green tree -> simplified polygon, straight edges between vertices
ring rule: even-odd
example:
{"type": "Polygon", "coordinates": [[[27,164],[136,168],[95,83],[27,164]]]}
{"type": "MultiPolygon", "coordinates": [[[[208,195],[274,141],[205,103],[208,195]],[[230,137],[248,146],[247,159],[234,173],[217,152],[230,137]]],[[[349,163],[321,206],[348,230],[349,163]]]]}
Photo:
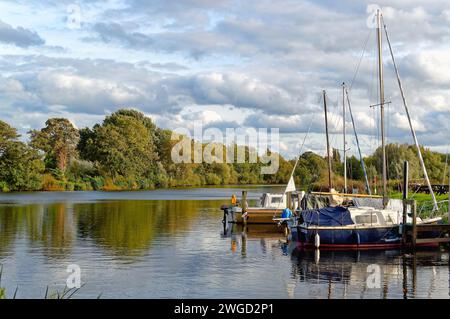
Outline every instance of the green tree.
{"type": "Polygon", "coordinates": [[[62,118],[52,118],[47,120],[43,129],[30,131],[30,145],[34,148],[43,151],[45,155],[45,163],[47,168],[55,169],[56,168],[64,173],[66,170],[70,162],[76,157],[77,153],[76,149],[79,139],[79,132],[68,119],[62,118]]]}
{"type": "Polygon", "coordinates": [[[326,159],[312,152],[306,152],[301,155],[295,172],[297,187],[306,189],[310,189],[314,184],[321,181],[325,182],[325,179],[327,175],[327,163],[326,159]]]}
{"type": "Polygon", "coordinates": [[[37,151],[33,150],[24,143],[18,140],[19,136],[15,128],[13,128],[3,121],[0,121],[0,182],[2,190],[15,190],[19,191],[24,190],[35,190],[40,189],[42,181],[42,175],[44,168],[42,160],[37,151]]]}
{"type": "Polygon", "coordinates": [[[120,110],[105,118],[102,125],[95,125],[92,131],[83,130],[81,142],[82,144],[81,149],[87,152],[82,154],[84,158],[97,162],[101,172],[114,180],[120,176],[130,179],[138,180],[144,178],[156,181],[157,177],[162,173],[157,163],[158,159],[158,155],[155,148],[155,133],[154,126],[149,118],[146,118],[143,114],[133,110],[120,110]]]}

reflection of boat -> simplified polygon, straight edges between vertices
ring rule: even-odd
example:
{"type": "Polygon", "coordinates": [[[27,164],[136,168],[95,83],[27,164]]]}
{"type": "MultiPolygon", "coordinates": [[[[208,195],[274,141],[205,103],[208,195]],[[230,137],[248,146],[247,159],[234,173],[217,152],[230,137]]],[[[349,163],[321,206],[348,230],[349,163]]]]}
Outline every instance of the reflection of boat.
{"type": "Polygon", "coordinates": [[[443,276],[447,278],[448,253],[432,250],[419,251],[412,254],[403,254],[401,250],[351,251],[317,251],[295,249],[291,254],[292,270],[295,285],[299,282],[306,282],[312,284],[329,284],[328,298],[383,297],[405,298],[412,297],[418,297],[418,293],[430,296],[438,291],[433,291],[434,286],[439,279],[439,271],[437,267],[442,266],[444,270],[443,276]],[[434,268],[427,273],[427,281],[418,286],[418,266],[434,268]],[[374,274],[380,274],[373,282],[374,274]]]}
{"type": "Polygon", "coordinates": [[[279,226],[275,224],[248,225],[237,224],[233,224],[228,228],[227,233],[229,236],[234,235],[240,235],[244,236],[248,239],[269,239],[267,240],[277,239],[277,240],[286,238],[285,232],[286,226],[279,226]]]}
{"type": "Polygon", "coordinates": [[[247,246],[248,242],[259,242],[261,248],[264,254],[274,250],[283,249],[283,254],[287,255],[286,234],[286,226],[279,226],[275,224],[263,224],[255,225],[257,224],[249,225],[232,223],[230,224],[224,224],[222,236],[231,239],[231,250],[234,252],[240,251],[243,256],[247,255],[247,246]]]}

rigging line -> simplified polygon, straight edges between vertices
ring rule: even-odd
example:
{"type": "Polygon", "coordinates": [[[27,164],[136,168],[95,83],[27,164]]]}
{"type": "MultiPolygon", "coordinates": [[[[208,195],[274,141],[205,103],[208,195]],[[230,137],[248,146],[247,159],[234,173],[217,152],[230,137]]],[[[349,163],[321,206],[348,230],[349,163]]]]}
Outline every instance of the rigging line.
{"type": "Polygon", "coordinates": [[[354,132],[356,142],[358,151],[359,154],[361,167],[363,171],[365,182],[366,190],[369,195],[371,195],[371,191],[370,186],[368,179],[367,172],[364,161],[361,151],[358,136],[356,129],[355,123],[351,106],[348,90],[344,91],[346,92],[347,103],[354,132]]]}
{"type": "Polygon", "coordinates": [[[314,120],[317,113],[315,111],[310,121],[308,129],[305,135],[304,136],[302,143],[300,147],[298,155],[292,171],[291,173],[291,177],[292,177],[295,171],[297,165],[302,154],[302,150],[304,146],[306,139],[308,136],[311,130],[313,121],[314,120]]]}
{"type": "MultiPolygon", "coordinates": [[[[336,111],[335,113],[333,112],[328,112],[330,121],[329,120],[330,123],[335,125],[336,129],[338,127],[340,127],[342,119],[338,114],[340,110],[339,109],[339,101],[337,100],[334,101],[333,100],[331,106],[332,104],[333,109],[330,110],[332,111],[336,111]]],[[[333,149],[332,145],[334,144],[337,137],[335,133],[332,133],[331,136],[330,142],[332,157],[333,155],[333,149]]]]}
{"type": "MultiPolygon", "coordinates": [[[[319,112],[314,112],[314,113],[310,121],[308,129],[304,137],[301,145],[299,151],[296,161],[292,170],[291,173],[288,183],[283,194],[283,198],[286,192],[289,182],[293,176],[295,172],[296,167],[300,159],[301,153],[305,143],[306,139],[308,136],[311,130],[313,121],[314,120],[316,115],[319,112]]],[[[283,199],[282,197],[278,205],[278,210],[280,207],[281,203],[283,199]]],[[[300,205],[300,203],[298,203],[298,208],[300,205]]],[[[275,213],[274,216],[275,218],[275,213]]]]}
{"type": "Polygon", "coordinates": [[[362,53],[358,62],[357,67],[354,74],[349,87],[349,91],[351,91],[353,85],[357,75],[359,71],[362,60],[364,57],[367,45],[369,41],[369,39],[372,33],[372,29],[369,29],[369,33],[365,41],[363,48],[362,53]]]}
{"type": "Polygon", "coordinates": [[[449,145],[447,145],[446,152],[445,161],[444,172],[442,181],[442,185],[444,185],[445,182],[446,172],[448,164],[448,155],[449,145]]]}

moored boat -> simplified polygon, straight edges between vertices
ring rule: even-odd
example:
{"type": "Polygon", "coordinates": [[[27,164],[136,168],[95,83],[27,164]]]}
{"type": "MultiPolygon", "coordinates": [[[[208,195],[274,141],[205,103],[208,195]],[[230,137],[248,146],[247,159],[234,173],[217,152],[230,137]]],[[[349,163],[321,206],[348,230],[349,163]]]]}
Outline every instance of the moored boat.
{"type": "Polygon", "coordinates": [[[287,193],[264,193],[260,199],[259,206],[249,207],[247,204],[245,195],[243,195],[240,203],[236,202],[235,204],[227,205],[222,205],[221,208],[224,212],[224,220],[239,224],[278,224],[277,219],[287,217],[292,217],[289,215],[290,209],[286,211],[286,207],[290,207],[294,210],[298,208],[300,202],[304,196],[304,192],[289,192],[287,193]]]}
{"type": "MultiPolygon", "coordinates": [[[[300,211],[299,216],[291,219],[289,226],[291,231],[291,237],[293,241],[297,242],[299,247],[304,248],[337,249],[357,249],[361,250],[368,249],[394,249],[402,247],[402,232],[401,228],[402,222],[402,216],[397,210],[387,209],[380,210],[373,207],[350,207],[336,206],[300,211]]],[[[430,220],[423,220],[417,217],[416,224],[430,224],[438,222],[440,219],[430,220]]],[[[434,241],[420,243],[418,246],[438,246],[434,241]]],[[[439,234],[422,234],[426,238],[434,237],[439,234]]],[[[407,223],[412,223],[412,218],[408,217],[407,223]]]]}

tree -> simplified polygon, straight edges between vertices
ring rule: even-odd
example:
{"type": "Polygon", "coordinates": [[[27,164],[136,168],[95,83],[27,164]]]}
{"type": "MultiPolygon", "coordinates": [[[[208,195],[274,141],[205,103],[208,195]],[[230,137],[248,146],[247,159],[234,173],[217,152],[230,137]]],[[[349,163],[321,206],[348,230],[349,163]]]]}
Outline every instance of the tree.
{"type": "Polygon", "coordinates": [[[75,158],[77,154],[76,148],[79,140],[79,132],[68,119],[62,118],[51,118],[45,122],[45,127],[40,130],[33,130],[29,132],[31,136],[30,145],[34,148],[43,151],[45,154],[45,163],[47,168],[58,168],[61,172],[65,172],[71,160],[75,158]]]}
{"type": "Polygon", "coordinates": [[[17,133],[16,129],[12,127],[6,123],[0,120],[0,155],[3,154],[12,141],[16,140],[19,136],[17,133]]]}
{"type": "Polygon", "coordinates": [[[322,180],[325,182],[325,179],[327,175],[327,163],[326,159],[312,152],[306,152],[301,155],[294,175],[298,178],[296,183],[300,189],[301,188],[310,189],[314,184],[322,180]]]}
{"type": "Polygon", "coordinates": [[[151,120],[139,112],[132,110],[120,110],[105,118],[102,125],[95,125],[91,133],[85,129],[82,134],[82,145],[79,147],[87,152],[84,156],[88,159],[97,161],[100,169],[105,174],[113,179],[113,180],[120,176],[132,179],[142,179],[140,178],[155,179],[161,173],[160,168],[157,164],[158,156],[155,149],[155,127],[151,120]]]}
{"type": "Polygon", "coordinates": [[[42,181],[42,174],[44,169],[44,165],[41,158],[37,152],[29,147],[24,143],[17,139],[21,136],[17,134],[17,130],[6,123],[0,120],[0,182],[2,190],[14,190],[18,191],[25,190],[35,190],[40,189],[42,181]]]}

